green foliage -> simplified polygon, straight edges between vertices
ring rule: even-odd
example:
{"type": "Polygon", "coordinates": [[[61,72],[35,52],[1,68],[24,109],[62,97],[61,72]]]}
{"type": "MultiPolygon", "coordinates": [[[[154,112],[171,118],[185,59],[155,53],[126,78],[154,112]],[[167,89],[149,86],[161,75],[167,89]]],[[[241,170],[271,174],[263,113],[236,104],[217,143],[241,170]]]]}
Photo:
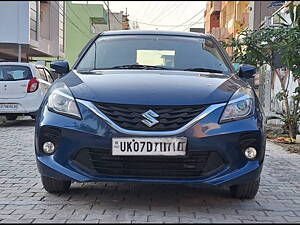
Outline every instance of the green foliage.
{"type": "MultiPolygon", "coordinates": [[[[265,28],[253,31],[251,30],[245,30],[240,33],[237,38],[232,38],[221,42],[225,48],[229,47],[233,47],[233,52],[232,61],[239,63],[243,63],[253,65],[259,67],[266,64],[271,66],[272,72],[275,73],[274,56],[276,55],[280,55],[280,59],[284,69],[292,72],[294,82],[300,78],[300,6],[296,6],[291,4],[289,8],[289,13],[292,23],[288,24],[286,20],[280,15],[278,15],[284,23],[280,27],[272,28],[265,28]]],[[[277,99],[284,102],[286,110],[283,121],[289,129],[289,136],[295,138],[297,131],[297,126],[300,116],[299,104],[300,100],[300,87],[297,87],[294,91],[292,97],[293,101],[291,105],[288,100],[289,92],[287,85],[284,85],[283,80],[280,79],[282,89],[276,96],[277,99]]]]}
{"type": "Polygon", "coordinates": [[[283,101],[287,93],[286,90],[282,90],[280,91],[276,94],[276,98],[281,101],[283,101]]]}

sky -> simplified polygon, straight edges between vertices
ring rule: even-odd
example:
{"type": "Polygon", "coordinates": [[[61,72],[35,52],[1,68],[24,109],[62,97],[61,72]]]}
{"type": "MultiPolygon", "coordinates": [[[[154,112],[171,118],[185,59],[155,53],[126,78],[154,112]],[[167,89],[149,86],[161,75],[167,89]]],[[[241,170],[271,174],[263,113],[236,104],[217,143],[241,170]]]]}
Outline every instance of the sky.
{"type": "MultiPolygon", "coordinates": [[[[164,30],[185,31],[189,31],[189,27],[204,27],[204,12],[206,5],[206,1],[109,1],[109,6],[112,12],[118,12],[123,11],[125,12],[127,7],[127,14],[129,15],[130,25],[131,28],[134,24],[136,20],[140,30],[164,30]]],[[[93,2],[87,2],[90,4],[103,4],[105,9],[106,7],[102,1],[95,1],[93,2]]]]}

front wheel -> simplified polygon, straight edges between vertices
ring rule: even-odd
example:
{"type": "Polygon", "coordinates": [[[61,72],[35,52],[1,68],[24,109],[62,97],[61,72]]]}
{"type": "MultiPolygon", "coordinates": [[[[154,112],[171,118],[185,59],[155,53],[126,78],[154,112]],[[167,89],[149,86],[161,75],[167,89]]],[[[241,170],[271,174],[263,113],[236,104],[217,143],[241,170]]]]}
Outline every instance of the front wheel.
{"type": "Polygon", "coordinates": [[[49,177],[43,176],[41,176],[41,178],[43,186],[47,192],[52,193],[63,193],[68,191],[70,187],[71,183],[71,181],[59,180],[54,179],[49,177]]]}
{"type": "Polygon", "coordinates": [[[234,185],[230,187],[230,190],[232,197],[242,199],[253,199],[256,195],[258,191],[260,183],[260,177],[258,180],[254,181],[251,182],[246,184],[234,185]]]}

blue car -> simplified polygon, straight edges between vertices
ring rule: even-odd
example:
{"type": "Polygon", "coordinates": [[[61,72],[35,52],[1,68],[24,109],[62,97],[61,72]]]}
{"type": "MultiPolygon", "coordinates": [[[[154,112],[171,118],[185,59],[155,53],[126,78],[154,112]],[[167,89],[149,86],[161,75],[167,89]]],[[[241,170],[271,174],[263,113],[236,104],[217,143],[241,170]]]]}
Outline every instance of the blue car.
{"type": "Polygon", "coordinates": [[[257,96],[247,81],[255,75],[255,67],[248,65],[241,65],[235,70],[227,54],[212,35],[188,32],[150,31],[108,31],[98,35],[87,44],[70,70],[67,61],[55,61],[50,65],[55,72],[62,75],[51,87],[44,99],[36,119],[35,140],[36,160],[42,183],[47,192],[56,193],[68,191],[72,182],[126,182],[196,184],[218,186],[228,188],[234,198],[253,199],[258,191],[265,153],[265,118],[257,96]]]}

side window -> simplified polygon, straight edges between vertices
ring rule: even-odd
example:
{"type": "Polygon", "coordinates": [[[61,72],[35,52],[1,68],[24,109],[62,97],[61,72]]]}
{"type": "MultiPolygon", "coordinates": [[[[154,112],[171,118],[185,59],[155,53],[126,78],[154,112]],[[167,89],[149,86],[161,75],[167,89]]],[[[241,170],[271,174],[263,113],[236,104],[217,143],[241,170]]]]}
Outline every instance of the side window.
{"type": "Polygon", "coordinates": [[[44,71],[46,75],[47,79],[49,83],[53,83],[54,80],[53,79],[51,75],[47,69],[44,69],[44,71]]]}
{"type": "Polygon", "coordinates": [[[42,80],[47,81],[47,79],[45,73],[43,69],[38,68],[37,70],[38,70],[39,75],[42,80]]]}

